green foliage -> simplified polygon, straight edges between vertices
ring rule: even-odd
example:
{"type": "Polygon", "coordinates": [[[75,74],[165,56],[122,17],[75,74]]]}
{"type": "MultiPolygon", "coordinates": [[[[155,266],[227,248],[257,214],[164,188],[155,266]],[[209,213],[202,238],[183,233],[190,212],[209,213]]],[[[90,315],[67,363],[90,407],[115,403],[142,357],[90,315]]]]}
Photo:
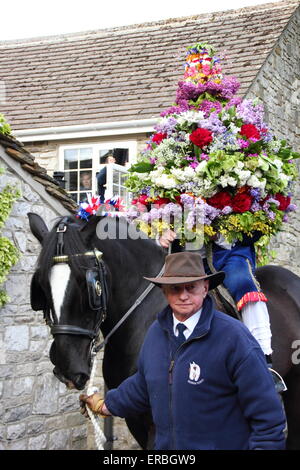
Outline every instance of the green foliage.
{"type": "MultiPolygon", "coordinates": [[[[0,236],[0,286],[5,282],[10,271],[13,265],[16,264],[19,258],[19,252],[12,242],[6,237],[0,236]]],[[[6,185],[4,189],[0,193],[0,228],[3,227],[12,209],[14,203],[20,196],[20,191],[14,187],[10,185],[6,185]]],[[[2,289],[0,289],[0,307],[4,306],[8,302],[9,298],[6,292],[2,289]]],[[[0,174],[3,174],[3,169],[0,169],[0,174]]]]}
{"type": "Polygon", "coordinates": [[[9,135],[11,133],[11,129],[9,124],[6,121],[3,115],[1,113],[0,116],[0,134],[9,135]]]}

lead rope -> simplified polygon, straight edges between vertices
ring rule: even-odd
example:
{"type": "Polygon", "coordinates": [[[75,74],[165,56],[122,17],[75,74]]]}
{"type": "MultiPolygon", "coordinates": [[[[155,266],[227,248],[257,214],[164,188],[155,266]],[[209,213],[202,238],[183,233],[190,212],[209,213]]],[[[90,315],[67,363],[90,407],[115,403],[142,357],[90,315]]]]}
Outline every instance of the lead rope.
{"type": "MultiPolygon", "coordinates": [[[[135,302],[134,304],[126,313],[106,338],[104,342],[97,348],[97,352],[94,356],[92,368],[87,388],[87,395],[89,396],[95,393],[99,392],[99,388],[94,385],[94,380],[96,371],[97,359],[97,353],[106,343],[108,339],[111,335],[129,315],[141,302],[149,293],[153,288],[155,284],[150,284],[143,292],[135,302]]],[[[87,405],[86,409],[93,425],[94,429],[95,440],[96,446],[98,450],[104,450],[104,445],[106,442],[106,438],[101,428],[100,423],[101,422],[99,416],[92,411],[87,405]]],[[[165,264],[157,276],[158,278],[164,273],[165,264]]],[[[170,252],[170,246],[169,248],[169,254],[170,252]]]]}
{"type": "MultiPolygon", "coordinates": [[[[93,412],[87,405],[86,409],[91,420],[92,424],[94,428],[94,433],[96,446],[98,450],[104,450],[104,445],[106,441],[106,438],[101,428],[100,423],[101,421],[98,415],[93,412]]],[[[87,395],[89,396],[95,393],[99,392],[99,389],[93,385],[95,376],[97,363],[97,359],[96,354],[94,357],[92,369],[87,389],[87,395]]]]}

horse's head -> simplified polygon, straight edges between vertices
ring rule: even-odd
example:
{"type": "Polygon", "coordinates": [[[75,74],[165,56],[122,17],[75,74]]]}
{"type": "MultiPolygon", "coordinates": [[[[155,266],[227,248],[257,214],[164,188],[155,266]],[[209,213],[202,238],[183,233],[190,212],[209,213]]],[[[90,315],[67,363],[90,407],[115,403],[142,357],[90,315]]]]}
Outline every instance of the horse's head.
{"type": "Polygon", "coordinates": [[[53,371],[57,378],[71,388],[83,389],[90,375],[91,361],[94,346],[99,336],[99,327],[105,316],[107,300],[106,270],[102,258],[102,253],[93,248],[91,240],[95,232],[95,225],[98,221],[96,217],[93,222],[85,223],[79,222],[73,217],[63,217],[49,232],[44,222],[37,214],[28,213],[32,233],[38,239],[42,246],[37,269],[32,279],[31,286],[31,305],[34,310],[43,310],[46,321],[50,328],[54,339],[50,352],[50,358],[55,367],[53,371]]]}

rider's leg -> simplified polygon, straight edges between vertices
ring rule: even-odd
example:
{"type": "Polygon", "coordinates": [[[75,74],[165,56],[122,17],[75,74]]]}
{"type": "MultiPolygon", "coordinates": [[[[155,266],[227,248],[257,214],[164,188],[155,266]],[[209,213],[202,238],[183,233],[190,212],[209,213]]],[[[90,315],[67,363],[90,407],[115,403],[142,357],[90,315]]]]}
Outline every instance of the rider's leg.
{"type": "Polygon", "coordinates": [[[218,270],[221,269],[226,273],[224,284],[236,302],[238,309],[241,313],[243,321],[260,345],[264,353],[270,369],[271,369],[277,391],[281,392],[287,389],[282,379],[271,367],[271,353],[272,355],[270,321],[266,303],[267,299],[261,291],[258,281],[255,279],[252,264],[247,258],[233,254],[234,255],[228,257],[222,267],[215,266],[218,270]]]}

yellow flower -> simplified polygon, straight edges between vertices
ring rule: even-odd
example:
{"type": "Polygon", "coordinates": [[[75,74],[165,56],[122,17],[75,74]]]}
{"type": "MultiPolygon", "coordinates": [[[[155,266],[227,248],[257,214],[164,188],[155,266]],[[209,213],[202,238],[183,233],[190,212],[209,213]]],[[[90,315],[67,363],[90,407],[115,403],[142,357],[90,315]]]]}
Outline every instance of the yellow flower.
{"type": "Polygon", "coordinates": [[[212,236],[216,235],[216,231],[210,226],[206,225],[204,225],[204,234],[210,237],[214,237],[212,236]]]}

